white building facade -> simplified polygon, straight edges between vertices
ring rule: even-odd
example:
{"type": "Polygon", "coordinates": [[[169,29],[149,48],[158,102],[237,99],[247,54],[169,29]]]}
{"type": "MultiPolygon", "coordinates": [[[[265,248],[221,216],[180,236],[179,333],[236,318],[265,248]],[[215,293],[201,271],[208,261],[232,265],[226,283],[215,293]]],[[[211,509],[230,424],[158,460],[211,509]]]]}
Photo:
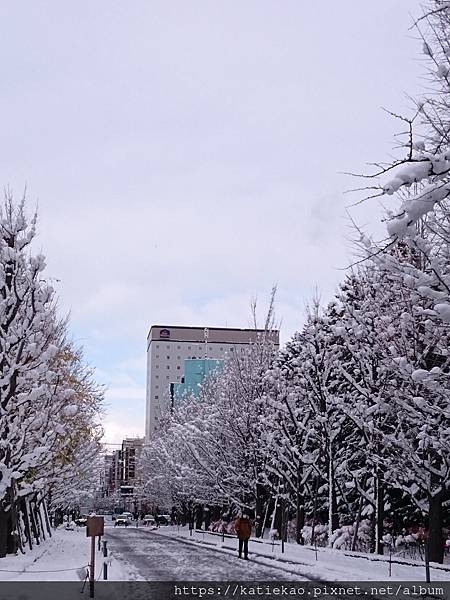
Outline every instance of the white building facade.
{"type": "MultiPolygon", "coordinates": [[[[160,417],[170,406],[171,401],[170,390],[170,384],[182,382],[184,374],[184,361],[192,359],[209,359],[224,360],[235,352],[245,352],[251,343],[255,342],[260,335],[264,334],[264,330],[249,329],[186,327],[160,325],[153,325],[150,329],[147,340],[147,373],[146,396],[146,441],[150,440],[158,425],[160,417]]],[[[279,346],[279,332],[274,330],[269,333],[274,344],[279,346]]]]}

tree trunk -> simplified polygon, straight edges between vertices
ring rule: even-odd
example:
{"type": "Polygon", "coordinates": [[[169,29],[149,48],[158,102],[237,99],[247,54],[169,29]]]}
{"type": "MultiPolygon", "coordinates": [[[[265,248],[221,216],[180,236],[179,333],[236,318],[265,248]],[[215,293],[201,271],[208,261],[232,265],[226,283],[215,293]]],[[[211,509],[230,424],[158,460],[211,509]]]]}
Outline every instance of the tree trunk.
{"type": "Polygon", "coordinates": [[[6,554],[15,553],[17,549],[15,537],[11,535],[13,530],[12,525],[12,508],[13,504],[12,497],[12,491],[10,487],[8,487],[0,507],[0,557],[6,556],[6,554]],[[5,506],[9,507],[6,511],[5,506]]]}
{"type": "Polygon", "coordinates": [[[31,530],[29,517],[29,513],[28,502],[26,498],[22,498],[21,504],[21,508],[23,516],[25,527],[25,534],[30,550],[34,549],[33,548],[31,530]]]}
{"type": "Polygon", "coordinates": [[[429,536],[428,540],[429,560],[430,562],[443,563],[444,553],[444,542],[442,529],[443,525],[442,494],[428,497],[429,505],[428,516],[429,536]]]}
{"type": "Polygon", "coordinates": [[[283,531],[282,532],[283,520],[283,502],[282,498],[280,498],[276,506],[274,517],[274,526],[273,528],[277,530],[280,541],[282,539],[283,531]]]}
{"type": "Polygon", "coordinates": [[[311,539],[311,545],[314,545],[315,541],[315,530],[316,522],[317,508],[318,492],[319,484],[319,480],[318,476],[316,476],[315,481],[314,491],[313,506],[313,516],[312,520],[311,539]]]}
{"type": "Polygon", "coordinates": [[[203,523],[203,505],[197,505],[195,509],[195,521],[196,529],[202,529],[203,523]]]}
{"type": "Polygon", "coordinates": [[[328,536],[328,544],[330,547],[331,541],[331,537],[334,531],[339,527],[339,523],[337,511],[337,505],[336,490],[334,468],[333,454],[333,450],[331,442],[329,443],[328,470],[329,498],[329,513],[328,536]]]}
{"type": "Polygon", "coordinates": [[[272,505],[273,501],[271,496],[270,495],[267,501],[262,522],[261,535],[261,537],[264,537],[264,533],[267,526],[267,523],[269,514],[270,506],[272,505]]]}
{"type": "Polygon", "coordinates": [[[211,509],[208,507],[206,507],[204,511],[204,524],[205,530],[208,530],[210,526],[211,520],[211,509]]]}
{"type": "Polygon", "coordinates": [[[35,508],[34,501],[30,500],[29,505],[29,515],[31,527],[32,532],[37,546],[40,544],[40,539],[38,530],[38,526],[36,521],[35,508]]]}
{"type": "Polygon", "coordinates": [[[260,538],[264,529],[264,502],[265,490],[264,486],[257,482],[256,487],[256,492],[255,515],[255,521],[256,525],[255,530],[256,537],[260,538]]]}
{"type": "Polygon", "coordinates": [[[44,516],[49,537],[52,537],[52,533],[50,520],[48,512],[48,509],[47,502],[44,498],[43,502],[43,506],[44,516]]]}
{"type": "Polygon", "coordinates": [[[278,510],[279,499],[278,494],[275,499],[272,516],[271,519],[271,524],[270,528],[271,534],[273,531],[276,527],[276,518],[278,510]]]}
{"type": "Polygon", "coordinates": [[[361,519],[363,504],[363,497],[361,493],[359,500],[358,511],[355,523],[354,533],[351,546],[351,550],[354,551],[356,550],[357,541],[358,537],[358,532],[361,519]]]}
{"type": "Polygon", "coordinates": [[[384,485],[382,477],[379,474],[376,479],[376,512],[375,535],[375,549],[376,553],[382,555],[384,554],[383,539],[384,507],[384,485]]]}
{"type": "Polygon", "coordinates": [[[9,522],[8,549],[8,553],[12,554],[16,554],[19,548],[21,548],[20,535],[18,529],[18,520],[17,507],[13,505],[9,513],[10,517],[9,522]]]}
{"type": "Polygon", "coordinates": [[[7,552],[8,530],[9,513],[5,511],[1,506],[0,508],[0,558],[6,557],[7,552]]]}
{"type": "Polygon", "coordinates": [[[300,479],[298,477],[297,482],[296,507],[296,544],[303,544],[304,542],[302,535],[302,530],[305,524],[305,520],[304,499],[303,495],[301,491],[300,479]]]}

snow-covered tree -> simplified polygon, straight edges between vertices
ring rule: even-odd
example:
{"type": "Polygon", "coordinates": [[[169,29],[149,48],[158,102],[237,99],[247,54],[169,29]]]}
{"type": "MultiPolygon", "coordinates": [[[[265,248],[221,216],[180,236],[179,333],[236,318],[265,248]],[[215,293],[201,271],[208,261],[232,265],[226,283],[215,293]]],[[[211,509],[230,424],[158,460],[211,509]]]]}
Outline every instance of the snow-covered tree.
{"type": "Polygon", "coordinates": [[[144,461],[148,475],[146,487],[154,492],[157,483],[164,482],[164,489],[170,488],[173,500],[195,503],[251,509],[262,518],[267,496],[263,475],[266,457],[261,445],[261,419],[264,409],[261,400],[265,384],[264,375],[272,363],[276,353],[272,333],[274,289],[264,329],[247,349],[240,351],[237,346],[227,359],[222,370],[203,384],[199,397],[185,398],[173,411],[161,428],[159,435],[146,449],[144,461]]]}
{"type": "Polygon", "coordinates": [[[58,318],[54,290],[43,276],[45,261],[43,256],[31,254],[31,245],[35,235],[36,215],[30,222],[25,212],[25,201],[17,205],[8,194],[0,211],[0,557],[21,547],[24,536],[31,544],[31,534],[38,540],[42,510],[47,521],[45,497],[51,488],[66,481],[74,481],[74,476],[81,473],[83,460],[86,466],[98,436],[92,432],[102,395],[82,377],[81,354],[69,358],[65,355],[71,346],[66,343],[66,321],[58,318]],[[85,385],[84,398],[79,389],[85,385]],[[34,502],[34,509],[30,510],[30,501],[34,502]]]}
{"type": "Polygon", "coordinates": [[[394,115],[406,124],[403,152],[398,159],[388,163],[378,163],[377,171],[364,175],[373,181],[374,196],[396,197],[400,205],[398,209],[390,201],[387,227],[390,238],[388,244],[376,244],[363,235],[362,241],[367,256],[394,280],[398,289],[406,290],[410,310],[404,310],[409,319],[405,326],[411,339],[421,342],[415,346],[428,353],[428,357],[415,355],[411,346],[408,353],[397,355],[398,361],[396,379],[399,385],[399,395],[406,394],[409,400],[403,403],[401,415],[405,423],[396,435],[409,450],[402,453],[404,458],[419,465],[420,472],[415,472],[405,464],[402,474],[406,479],[414,479],[419,490],[417,498],[424,493],[428,498],[430,522],[430,553],[433,560],[443,560],[439,516],[442,504],[449,496],[447,443],[445,439],[448,426],[447,356],[448,350],[446,329],[450,321],[450,80],[450,4],[441,0],[431,0],[425,4],[423,15],[415,22],[415,29],[421,39],[423,53],[427,67],[428,92],[415,101],[416,106],[411,117],[394,115]],[[435,351],[428,343],[427,336],[440,336],[440,341],[435,341],[435,351]],[[420,398],[421,410],[414,412],[412,397],[420,398]],[[435,427],[432,443],[428,439],[428,432],[435,427]],[[418,439],[427,439],[417,447],[418,439]]]}

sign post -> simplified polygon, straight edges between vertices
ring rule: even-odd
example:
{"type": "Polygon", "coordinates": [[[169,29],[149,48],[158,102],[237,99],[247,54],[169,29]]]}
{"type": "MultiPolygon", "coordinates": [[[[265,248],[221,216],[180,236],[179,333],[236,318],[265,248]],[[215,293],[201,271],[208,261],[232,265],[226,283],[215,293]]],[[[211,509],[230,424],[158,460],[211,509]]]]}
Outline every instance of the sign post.
{"type": "Polygon", "coordinates": [[[90,571],[89,577],[90,589],[90,598],[94,598],[95,570],[95,537],[104,535],[104,516],[92,516],[87,519],[86,537],[91,537],[91,548],[90,571]]]}

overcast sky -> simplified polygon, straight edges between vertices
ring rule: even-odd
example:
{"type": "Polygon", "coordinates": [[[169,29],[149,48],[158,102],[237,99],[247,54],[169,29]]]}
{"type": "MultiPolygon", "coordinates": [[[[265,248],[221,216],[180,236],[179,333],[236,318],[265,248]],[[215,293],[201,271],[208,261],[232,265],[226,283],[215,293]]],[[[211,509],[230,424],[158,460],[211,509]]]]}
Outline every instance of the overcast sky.
{"type": "MultiPolygon", "coordinates": [[[[317,285],[324,301],[329,299],[350,260],[349,226],[345,209],[352,199],[342,192],[355,184],[339,172],[365,170],[365,162],[388,159],[398,124],[381,111],[381,105],[401,113],[409,108],[406,94],[422,93],[420,44],[409,31],[411,16],[420,13],[417,0],[324,0],[315,3],[304,0],[149,0],[8,1],[0,3],[1,124],[0,179],[20,196],[26,184],[30,210],[38,203],[40,220],[39,244],[48,259],[48,274],[60,280],[57,286],[62,310],[70,310],[74,338],[84,345],[87,358],[97,370],[97,380],[108,385],[105,427],[109,442],[144,432],[146,335],[151,324],[247,327],[250,320],[249,299],[256,294],[263,310],[273,283],[278,285],[277,317],[281,320],[283,342],[302,324],[304,307],[317,285]]],[[[369,203],[351,213],[369,231],[380,232],[378,204],[369,203]]]]}

